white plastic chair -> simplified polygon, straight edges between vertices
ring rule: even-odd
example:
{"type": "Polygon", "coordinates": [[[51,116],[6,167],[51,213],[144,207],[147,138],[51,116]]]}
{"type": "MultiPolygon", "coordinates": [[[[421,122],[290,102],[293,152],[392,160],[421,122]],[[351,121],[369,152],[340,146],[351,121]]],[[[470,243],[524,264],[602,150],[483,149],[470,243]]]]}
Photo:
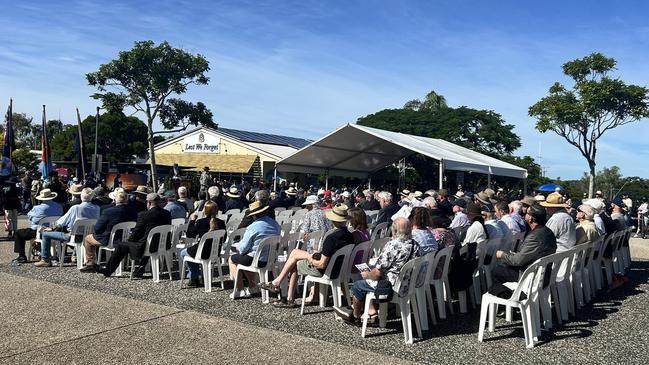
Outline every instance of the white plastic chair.
{"type": "Polygon", "coordinates": [[[184,218],[173,218],[171,224],[173,227],[177,227],[181,225],[186,223],[186,219],[184,218]]]}
{"type": "Polygon", "coordinates": [[[389,229],[389,223],[387,222],[382,222],[374,227],[372,230],[370,240],[373,241],[386,237],[389,229]]]}
{"type": "MultiPolygon", "coordinates": [[[[417,318],[419,318],[418,309],[415,298],[415,289],[417,278],[421,265],[426,265],[425,256],[408,261],[402,268],[399,275],[393,287],[393,294],[391,302],[397,304],[400,310],[405,341],[406,345],[414,342],[412,331],[412,322],[411,313],[417,318]]],[[[379,327],[385,328],[387,321],[387,312],[388,302],[383,298],[376,298],[375,293],[366,293],[365,304],[361,333],[362,338],[366,336],[369,306],[371,305],[372,300],[379,300],[379,327]]]]}
{"type": "MultiPolygon", "coordinates": [[[[202,236],[198,244],[197,251],[195,257],[187,256],[184,257],[181,263],[180,277],[181,285],[181,289],[184,288],[185,268],[186,261],[202,265],[202,270],[205,292],[211,292],[212,288],[212,262],[215,258],[217,259],[226,235],[226,230],[214,230],[206,233],[202,236]],[[211,248],[209,256],[203,260],[202,255],[205,244],[209,241],[211,241],[211,248]]],[[[221,266],[219,262],[219,272],[222,289],[224,288],[224,282],[222,273],[220,269],[221,266]]]]}
{"type": "Polygon", "coordinates": [[[568,321],[570,313],[574,313],[574,298],[572,284],[570,280],[573,267],[573,261],[578,248],[573,248],[558,254],[557,265],[557,271],[554,282],[552,282],[551,289],[553,299],[558,320],[560,324],[568,321]]]}
{"type": "Polygon", "coordinates": [[[553,259],[547,257],[539,260],[532,264],[524,271],[516,285],[510,298],[507,299],[498,297],[490,293],[486,293],[482,295],[479,328],[478,341],[483,342],[485,326],[489,323],[488,330],[492,333],[495,329],[495,319],[498,305],[503,305],[507,308],[520,308],[526,344],[526,348],[533,348],[534,344],[534,339],[537,333],[536,322],[537,311],[534,306],[537,299],[538,301],[538,289],[539,283],[543,276],[543,267],[553,259]],[[522,299],[522,294],[526,294],[526,298],[522,299]]]}
{"type": "MultiPolygon", "coordinates": [[[[449,272],[450,264],[454,247],[447,247],[437,252],[435,256],[435,260],[432,266],[433,268],[429,274],[431,284],[435,291],[435,295],[439,316],[442,320],[446,318],[446,304],[452,309],[453,305],[452,296],[449,280],[449,272]],[[441,267],[440,271],[437,270],[441,267]]],[[[426,287],[428,306],[432,318],[435,318],[434,309],[435,306],[433,300],[431,286],[426,287]]]]}
{"type": "Polygon", "coordinates": [[[356,281],[362,279],[360,272],[356,273],[351,273],[355,267],[355,263],[356,257],[361,256],[361,260],[360,263],[366,263],[369,255],[371,241],[366,241],[355,245],[353,249],[350,254],[347,267],[343,270],[341,280],[343,284],[342,286],[348,305],[351,305],[352,298],[350,290],[350,286],[356,281]]]}
{"type": "Polygon", "coordinates": [[[70,238],[68,242],[58,242],[59,251],[59,267],[62,268],[64,262],[66,247],[70,246],[74,248],[77,259],[77,269],[82,269],[84,265],[85,253],[85,249],[83,245],[83,237],[93,233],[93,228],[97,221],[96,219],[79,219],[74,222],[69,234],[70,234],[70,238]],[[80,241],[77,241],[77,236],[81,236],[80,241]]]}
{"type": "MultiPolygon", "coordinates": [[[[38,224],[38,228],[36,232],[36,236],[33,242],[36,243],[42,243],[41,234],[43,228],[50,227],[55,224],[55,223],[61,216],[48,216],[50,217],[45,217],[39,220],[38,224]]],[[[28,252],[29,257],[29,261],[33,261],[33,252],[34,246],[31,246],[28,252]]]]}
{"type": "Polygon", "coordinates": [[[232,232],[237,229],[238,229],[239,225],[241,224],[242,218],[236,218],[234,219],[230,219],[226,224],[226,231],[228,234],[232,232]]]}
{"type": "Polygon", "coordinates": [[[230,216],[234,214],[238,214],[241,213],[241,209],[235,208],[234,209],[230,209],[225,212],[225,215],[230,216]]]}
{"type": "MultiPolygon", "coordinates": [[[[101,263],[102,259],[102,254],[104,251],[112,253],[114,253],[115,247],[115,241],[116,239],[121,242],[127,241],[129,234],[131,229],[135,227],[136,222],[124,222],[116,224],[112,227],[107,246],[99,246],[97,256],[97,264],[101,263]],[[116,234],[121,233],[119,236],[116,234]]],[[[123,268],[123,265],[120,261],[120,263],[114,274],[116,276],[121,276],[123,268]]]]}
{"type": "Polygon", "coordinates": [[[429,328],[428,323],[428,313],[430,313],[432,323],[436,325],[437,322],[434,310],[434,305],[432,302],[429,307],[430,311],[427,311],[427,291],[429,294],[435,269],[434,265],[438,262],[436,259],[436,252],[430,252],[422,257],[424,263],[422,263],[415,287],[417,308],[418,308],[419,317],[414,319],[417,321],[417,326],[419,331],[428,331],[429,328]]]}
{"type": "MultiPolygon", "coordinates": [[[[278,234],[275,236],[270,236],[263,239],[259,244],[256,251],[251,265],[247,266],[239,264],[237,267],[234,277],[234,287],[233,291],[236,299],[237,285],[239,280],[241,280],[239,275],[241,271],[246,271],[255,273],[259,276],[259,280],[265,282],[270,281],[269,275],[275,263],[276,255],[276,250],[281,238],[278,234]],[[259,267],[261,256],[261,255],[266,253],[267,257],[266,265],[263,267],[259,267]]],[[[268,290],[261,290],[263,304],[264,303],[269,303],[269,295],[268,290]]]]}
{"type": "Polygon", "coordinates": [[[374,240],[371,240],[371,246],[370,250],[369,255],[370,258],[374,257],[378,257],[378,256],[385,245],[390,241],[390,237],[385,237],[381,238],[378,238],[374,240]]]}
{"type": "MultiPolygon", "coordinates": [[[[160,280],[160,271],[164,263],[166,263],[170,281],[172,279],[172,268],[171,270],[172,263],[170,255],[171,251],[168,251],[166,247],[173,229],[172,225],[161,225],[150,230],[147,239],[143,256],[149,256],[150,258],[151,269],[154,282],[158,283],[160,280]],[[156,252],[151,252],[151,245],[155,236],[158,236],[158,246],[156,252]]],[[[133,273],[135,266],[135,260],[131,258],[131,278],[133,277],[133,273]]]]}
{"type": "Polygon", "coordinates": [[[227,233],[226,240],[222,246],[220,251],[219,256],[221,260],[221,264],[219,266],[219,274],[222,275],[221,266],[228,265],[228,260],[231,255],[231,248],[237,244],[243,237],[245,233],[246,228],[240,228],[242,229],[237,229],[232,232],[227,233]]]}
{"type": "Polygon", "coordinates": [[[303,315],[304,311],[305,301],[308,289],[308,284],[313,283],[320,286],[319,294],[320,298],[320,307],[325,307],[328,296],[328,287],[331,287],[334,304],[335,307],[340,307],[341,298],[342,294],[341,289],[341,284],[343,277],[343,271],[347,268],[350,255],[355,246],[352,243],[337,250],[329,259],[325,272],[321,277],[306,275],[304,279],[302,301],[300,314],[303,315]],[[334,267],[339,261],[343,261],[339,265],[340,271],[334,276],[332,272],[334,267]]]}

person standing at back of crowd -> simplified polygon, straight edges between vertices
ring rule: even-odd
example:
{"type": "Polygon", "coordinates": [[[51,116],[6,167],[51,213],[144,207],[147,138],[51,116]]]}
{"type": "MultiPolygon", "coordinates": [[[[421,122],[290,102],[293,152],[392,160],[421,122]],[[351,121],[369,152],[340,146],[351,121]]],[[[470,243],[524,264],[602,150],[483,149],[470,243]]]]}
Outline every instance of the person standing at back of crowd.
{"type": "Polygon", "coordinates": [[[17,185],[21,182],[16,176],[12,176],[7,180],[5,181],[4,196],[4,207],[5,221],[5,232],[7,232],[7,237],[12,238],[18,227],[18,212],[21,207],[20,194],[17,185]]]}
{"type": "Polygon", "coordinates": [[[205,191],[207,192],[211,184],[212,180],[212,179],[209,172],[209,167],[205,165],[199,179],[200,189],[201,191],[205,191]]]}

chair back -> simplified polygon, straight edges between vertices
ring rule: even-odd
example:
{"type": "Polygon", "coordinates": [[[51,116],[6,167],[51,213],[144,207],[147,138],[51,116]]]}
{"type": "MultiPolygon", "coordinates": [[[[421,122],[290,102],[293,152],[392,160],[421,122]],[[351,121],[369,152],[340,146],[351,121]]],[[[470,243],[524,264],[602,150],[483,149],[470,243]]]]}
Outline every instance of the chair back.
{"type": "Polygon", "coordinates": [[[452,228],[452,229],[458,238],[459,242],[463,242],[466,236],[469,226],[463,226],[461,227],[456,227],[452,228]]]}
{"type": "Polygon", "coordinates": [[[336,279],[341,275],[343,275],[342,272],[348,267],[348,263],[351,253],[355,246],[352,244],[348,244],[338,249],[329,259],[323,278],[336,279]],[[338,272],[333,272],[335,266],[339,268],[338,272]]]}
{"type": "Polygon", "coordinates": [[[369,224],[374,222],[378,216],[379,211],[375,210],[367,210],[369,211],[365,211],[365,212],[367,219],[367,223],[369,224]]]}
{"type": "MultiPolygon", "coordinates": [[[[226,221],[228,223],[232,221],[237,221],[240,223],[243,219],[245,217],[245,213],[243,212],[236,212],[229,215],[226,221]]],[[[238,224],[237,225],[238,227],[238,224]]]]}
{"type": "MultiPolygon", "coordinates": [[[[180,243],[180,240],[183,235],[187,232],[189,224],[188,223],[184,223],[177,226],[172,225],[171,241],[173,247],[174,246],[180,243]]],[[[197,237],[198,240],[201,237],[197,237]]],[[[187,243],[189,247],[189,242],[188,243],[187,241],[187,243]]]]}
{"type": "Polygon", "coordinates": [[[389,222],[383,222],[377,225],[372,229],[371,236],[370,240],[372,241],[386,237],[388,229],[389,229],[389,222]]]}
{"type": "Polygon", "coordinates": [[[151,256],[152,253],[162,252],[166,251],[166,246],[160,246],[166,244],[169,240],[172,233],[173,227],[172,225],[161,225],[150,230],[148,234],[145,249],[144,256],[151,256]],[[155,251],[151,251],[151,247],[153,243],[157,243],[157,247],[155,251]]]}
{"type": "Polygon", "coordinates": [[[407,298],[414,295],[416,289],[417,277],[421,271],[422,265],[427,265],[427,255],[425,256],[419,257],[412,259],[402,266],[398,277],[393,286],[394,295],[400,298],[407,298]]]}
{"type": "Polygon", "coordinates": [[[433,269],[429,272],[429,282],[436,280],[441,280],[448,276],[449,269],[454,247],[446,247],[445,249],[439,250],[435,256],[435,259],[432,266],[433,269]]]}
{"type": "Polygon", "coordinates": [[[223,229],[219,230],[215,230],[206,232],[200,239],[196,253],[195,258],[202,258],[203,256],[204,247],[208,241],[211,241],[211,248],[209,256],[206,260],[211,260],[216,257],[218,257],[222,245],[225,240],[226,234],[226,230],[223,229]]]}
{"type": "Polygon", "coordinates": [[[92,234],[94,230],[94,226],[98,220],[94,219],[79,219],[74,222],[72,227],[70,231],[70,242],[75,244],[76,240],[76,236],[80,236],[84,237],[87,235],[92,234]]]}
{"type": "Polygon", "coordinates": [[[50,227],[54,225],[54,223],[61,217],[59,216],[49,216],[43,218],[39,220],[38,225],[39,228],[36,233],[36,240],[40,240],[41,238],[41,229],[46,227],[50,227]]]}
{"type": "Polygon", "coordinates": [[[231,218],[227,221],[226,226],[226,232],[229,234],[238,228],[241,223],[242,219],[243,218],[237,218],[233,219],[231,218]]]}
{"type": "Polygon", "coordinates": [[[174,227],[181,226],[179,225],[185,224],[186,220],[185,218],[174,218],[173,220],[172,218],[171,225],[174,227]]]}
{"type": "Polygon", "coordinates": [[[366,241],[358,244],[354,246],[352,251],[351,251],[347,266],[343,273],[342,283],[347,283],[350,278],[355,281],[362,279],[361,275],[355,267],[355,264],[366,263],[370,250],[371,241],[366,241]]]}
{"type": "Polygon", "coordinates": [[[289,222],[287,223],[285,223],[280,226],[280,234],[282,237],[289,234],[291,232],[292,228],[292,224],[289,222]]]}
{"type": "Polygon", "coordinates": [[[307,249],[309,245],[309,241],[312,241],[312,244],[313,250],[319,251],[319,246],[323,236],[324,232],[323,230],[320,230],[318,231],[311,232],[307,234],[307,238],[304,242],[304,250],[308,250],[307,249]]]}
{"type": "Polygon", "coordinates": [[[231,247],[235,246],[243,237],[245,233],[246,228],[241,228],[233,231],[227,234],[227,238],[221,250],[221,254],[226,260],[230,255],[231,247]]]}
{"type": "Polygon", "coordinates": [[[277,248],[279,245],[281,237],[278,235],[273,235],[262,239],[258,246],[254,256],[253,261],[251,265],[253,267],[259,267],[259,262],[262,258],[266,257],[266,267],[268,268],[272,267],[275,263],[277,254],[277,248]]]}
{"type": "Polygon", "coordinates": [[[234,209],[230,209],[225,212],[225,215],[231,216],[229,215],[237,214],[241,213],[241,209],[235,208],[234,209]]]}
{"type": "Polygon", "coordinates": [[[501,243],[502,238],[494,238],[487,241],[487,242],[483,243],[478,246],[478,250],[481,251],[481,248],[484,248],[484,259],[481,265],[488,266],[495,262],[495,253],[499,247],[501,243]]]}
{"type": "Polygon", "coordinates": [[[369,253],[369,254],[373,256],[370,257],[378,257],[378,256],[385,245],[389,242],[390,238],[388,237],[383,237],[385,238],[380,238],[373,240],[371,240],[371,249],[369,253]]]}
{"type": "Polygon", "coordinates": [[[124,222],[116,224],[112,227],[107,247],[111,249],[114,248],[114,244],[116,239],[119,241],[124,242],[126,241],[129,235],[131,229],[135,227],[136,222],[124,222]]]}
{"type": "Polygon", "coordinates": [[[278,207],[274,209],[275,215],[275,217],[277,217],[279,213],[286,210],[286,208],[282,207],[278,207]]]}
{"type": "Polygon", "coordinates": [[[544,272],[544,268],[547,267],[547,264],[552,262],[552,258],[548,256],[537,260],[526,268],[519,278],[518,284],[512,293],[510,300],[519,301],[521,300],[521,295],[524,294],[530,299],[534,300],[538,295],[538,288],[544,272]]]}

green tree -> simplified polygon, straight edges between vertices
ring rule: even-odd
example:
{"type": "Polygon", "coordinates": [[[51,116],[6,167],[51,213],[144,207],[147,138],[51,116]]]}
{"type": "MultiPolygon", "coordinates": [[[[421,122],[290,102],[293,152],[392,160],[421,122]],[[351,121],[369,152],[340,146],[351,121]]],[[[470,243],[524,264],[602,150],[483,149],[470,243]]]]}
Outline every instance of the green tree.
{"type": "Polygon", "coordinates": [[[628,85],[619,79],[610,77],[609,72],[615,69],[616,61],[599,53],[593,53],[588,56],[568,62],[563,65],[563,73],[574,80],[573,88],[569,90],[565,86],[558,82],[551,86],[548,95],[529,108],[529,115],[536,118],[536,128],[543,133],[551,130],[578,149],[589,165],[589,176],[588,195],[592,198],[595,182],[597,142],[607,130],[645,118],[649,115],[648,88],[635,85],[628,85]]]}
{"type": "Polygon", "coordinates": [[[22,148],[18,148],[13,152],[12,157],[12,161],[16,168],[20,170],[25,170],[30,171],[35,170],[38,166],[38,157],[34,153],[30,152],[30,148],[24,147],[22,148]]]}
{"type": "Polygon", "coordinates": [[[131,50],[120,52],[118,58],[100,66],[98,71],[86,74],[87,82],[100,91],[92,96],[102,101],[104,107],[114,115],[126,107],[130,107],[146,116],[148,146],[151,163],[151,174],[154,187],[158,186],[154,148],[154,134],[165,133],[172,133],[185,130],[191,125],[203,125],[215,128],[211,113],[201,101],[195,104],[171,97],[186,92],[189,85],[205,85],[210,81],[206,74],[209,70],[209,63],[201,54],[194,55],[163,42],[156,46],[153,41],[139,41],[131,50]],[[153,132],[153,123],[157,117],[165,130],[153,132]]]}
{"type": "Polygon", "coordinates": [[[513,131],[514,126],[506,123],[498,113],[486,110],[477,110],[463,106],[459,108],[446,108],[433,112],[408,109],[387,109],[358,119],[357,124],[386,130],[434,138],[440,138],[476,151],[494,156],[509,155],[521,145],[520,139],[513,131]]]}
{"type": "MultiPolygon", "coordinates": [[[[135,156],[143,156],[147,150],[146,140],[147,136],[147,128],[145,123],[136,117],[123,115],[123,113],[115,114],[104,113],[100,115],[98,125],[98,154],[104,155],[107,161],[120,162],[130,161],[135,156]]],[[[61,126],[62,131],[55,134],[51,141],[53,159],[72,160],[76,157],[73,151],[75,142],[76,125],[61,126]]],[[[95,116],[88,116],[82,122],[82,127],[84,132],[87,151],[94,151],[95,121],[95,116]]]]}
{"type": "Polygon", "coordinates": [[[411,100],[406,103],[403,108],[418,111],[434,112],[448,107],[447,102],[444,96],[438,94],[434,91],[430,91],[425,97],[423,101],[416,99],[411,100]]]}

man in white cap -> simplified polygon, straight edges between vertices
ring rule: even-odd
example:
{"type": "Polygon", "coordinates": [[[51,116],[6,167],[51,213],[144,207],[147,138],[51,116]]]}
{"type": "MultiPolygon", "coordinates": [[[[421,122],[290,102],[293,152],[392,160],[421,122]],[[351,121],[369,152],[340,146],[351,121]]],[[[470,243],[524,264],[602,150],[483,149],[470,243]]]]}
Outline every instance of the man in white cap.
{"type": "Polygon", "coordinates": [[[600,215],[603,211],[605,207],[604,203],[600,199],[594,198],[593,199],[589,199],[584,203],[592,207],[594,211],[593,221],[600,235],[606,234],[606,231],[604,222],[600,215]]]}
{"type": "Polygon", "coordinates": [[[35,206],[26,214],[31,224],[29,228],[19,229],[16,231],[14,239],[14,252],[19,254],[15,261],[19,263],[26,263],[25,244],[27,240],[30,240],[36,237],[36,233],[39,228],[38,222],[45,217],[60,216],[63,214],[63,206],[53,200],[57,197],[57,194],[48,189],[42,189],[34,198],[41,203],[35,206]]]}

